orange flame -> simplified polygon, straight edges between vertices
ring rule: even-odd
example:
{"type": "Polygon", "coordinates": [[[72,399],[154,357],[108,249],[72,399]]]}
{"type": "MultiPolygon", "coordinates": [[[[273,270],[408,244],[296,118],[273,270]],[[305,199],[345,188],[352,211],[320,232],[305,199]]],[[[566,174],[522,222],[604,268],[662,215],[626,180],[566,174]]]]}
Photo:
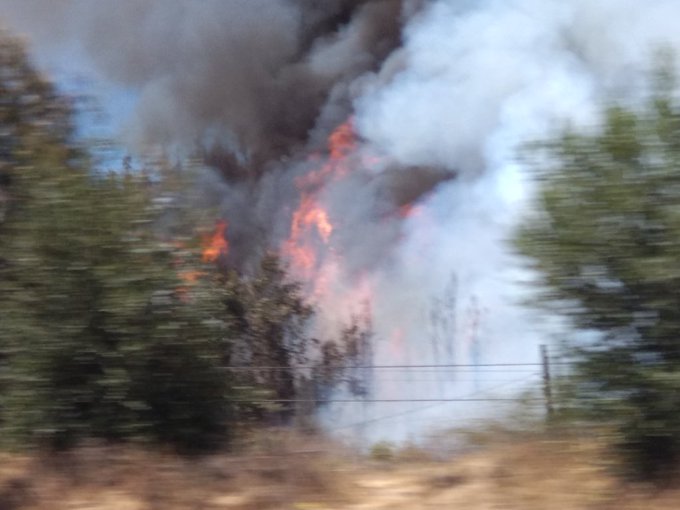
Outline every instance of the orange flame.
{"type": "Polygon", "coordinates": [[[225,235],[228,224],[225,220],[218,220],[216,224],[213,234],[204,238],[202,257],[203,262],[215,262],[222,256],[224,256],[228,253],[229,247],[228,241],[226,240],[225,235]]]}
{"type": "MultiPolygon", "coordinates": [[[[202,262],[214,262],[228,253],[229,245],[225,237],[226,230],[228,225],[227,221],[219,220],[216,224],[215,228],[212,234],[203,236],[202,249],[202,262]]],[[[175,290],[178,297],[182,302],[188,302],[190,299],[189,291],[200,279],[207,274],[203,271],[192,269],[182,269],[185,257],[179,252],[173,264],[178,267],[177,276],[182,282],[175,290]]],[[[182,250],[186,247],[184,242],[180,241],[175,241],[172,243],[177,250],[182,250]]]]}
{"type": "Polygon", "coordinates": [[[300,205],[293,215],[291,226],[291,233],[283,248],[284,253],[288,255],[298,269],[309,271],[315,267],[317,258],[315,251],[309,238],[310,232],[315,231],[323,243],[327,244],[332,233],[333,227],[325,210],[319,206],[312,195],[303,195],[300,205]]]}
{"type": "Polygon", "coordinates": [[[302,198],[300,205],[294,214],[291,226],[291,238],[297,239],[304,235],[305,232],[314,227],[324,243],[327,243],[333,230],[333,226],[330,221],[327,212],[321,207],[316,202],[312,196],[307,195],[302,198]]]}
{"type": "Polygon", "coordinates": [[[346,164],[346,159],[356,147],[357,143],[351,118],[340,125],[329,135],[327,149],[329,154],[328,161],[317,170],[313,171],[306,175],[298,178],[296,182],[299,188],[310,189],[315,191],[324,185],[326,181],[330,178],[338,179],[344,176],[349,172],[349,168],[346,164]]]}
{"type": "Polygon", "coordinates": [[[353,125],[353,119],[351,118],[339,126],[329,135],[328,144],[330,155],[330,159],[333,161],[341,160],[351,153],[356,148],[356,138],[353,125]]]}
{"type": "Polygon", "coordinates": [[[298,276],[311,276],[310,272],[315,268],[318,259],[315,240],[328,244],[334,228],[328,213],[319,202],[318,195],[320,190],[328,180],[338,179],[347,174],[349,170],[346,159],[356,147],[356,139],[351,118],[335,129],[328,139],[328,161],[319,168],[297,179],[296,183],[301,192],[300,204],[293,214],[289,237],[283,246],[282,251],[289,258],[294,269],[298,272],[298,276]]]}

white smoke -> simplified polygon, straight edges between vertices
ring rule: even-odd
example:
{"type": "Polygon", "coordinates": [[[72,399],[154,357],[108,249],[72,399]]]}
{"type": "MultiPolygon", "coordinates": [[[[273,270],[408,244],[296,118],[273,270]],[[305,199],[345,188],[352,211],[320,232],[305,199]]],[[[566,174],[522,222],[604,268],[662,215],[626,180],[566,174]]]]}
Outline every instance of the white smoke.
{"type": "MultiPolygon", "coordinates": [[[[388,61],[382,72],[361,79],[362,93],[355,102],[357,128],[369,149],[404,166],[437,166],[457,171],[460,178],[440,184],[402,225],[403,237],[394,251],[390,269],[374,273],[379,289],[374,298],[374,323],[377,339],[386,339],[397,326],[404,330],[408,364],[538,363],[538,344],[547,340],[533,316],[518,305],[527,290],[518,282],[526,276],[507,242],[518,220],[530,205],[533,185],[528,170],[517,161],[522,143],[545,139],[568,125],[586,128],[596,125],[603,102],[614,99],[634,103],[644,96],[655,51],[666,46],[680,51],[680,32],[674,24],[680,14],[680,2],[673,0],[491,0],[472,2],[437,0],[407,26],[403,48],[393,58],[398,64],[388,61]],[[456,315],[445,333],[455,342],[452,356],[445,358],[443,347],[431,344],[431,316],[425,313],[455,275],[458,284],[456,307],[445,312],[456,315]]],[[[364,408],[350,403],[330,409],[328,421],[343,430],[362,431],[369,439],[418,437],[426,427],[458,424],[495,406],[455,402],[428,405],[416,402],[397,404],[376,403],[364,408]]],[[[444,378],[423,380],[421,372],[377,371],[374,398],[420,399],[494,395],[497,382],[509,381],[500,396],[523,388],[512,381],[523,374],[504,372],[499,368],[472,376],[466,368],[444,378]]],[[[404,361],[379,343],[376,347],[378,365],[404,361]]]]}
{"type": "MultiPolygon", "coordinates": [[[[101,75],[138,91],[136,138],[155,143],[200,137],[212,131],[224,146],[238,145],[263,154],[262,177],[256,186],[229,183],[223,211],[234,220],[232,234],[245,237],[265,230],[276,247],[298,198],[293,178],[311,167],[295,158],[303,146],[318,150],[318,141],[353,108],[355,125],[362,141],[353,159],[357,167],[349,177],[329,181],[319,195],[336,226],[321,270],[327,289],[318,297],[321,312],[317,326],[323,334],[362,310],[364,298],[371,296],[374,364],[381,365],[538,363],[538,344],[546,341],[535,317],[518,304],[528,290],[517,281],[527,277],[508,242],[519,219],[531,206],[533,183],[530,173],[517,159],[523,143],[547,138],[569,124],[583,129],[597,125],[602,102],[616,99],[633,104],[645,95],[656,49],[668,47],[680,51],[680,0],[383,0],[372,2],[356,0],[231,0],[117,1],[118,15],[107,4],[84,0],[54,0],[52,11],[44,9],[46,0],[0,0],[10,20],[36,34],[43,48],[74,35],[101,75]],[[395,28],[408,18],[400,47],[393,51],[395,28]],[[394,210],[415,200],[413,213],[402,219],[394,210]],[[260,231],[238,217],[261,220],[260,231]]],[[[374,370],[370,400],[462,399],[512,395],[538,378],[536,368],[468,367],[447,370],[374,370]]],[[[496,402],[362,402],[331,405],[323,417],[331,431],[362,433],[367,440],[417,438],[431,427],[495,412],[496,402]]],[[[252,257],[250,243],[243,240],[240,258],[252,257]]]]}

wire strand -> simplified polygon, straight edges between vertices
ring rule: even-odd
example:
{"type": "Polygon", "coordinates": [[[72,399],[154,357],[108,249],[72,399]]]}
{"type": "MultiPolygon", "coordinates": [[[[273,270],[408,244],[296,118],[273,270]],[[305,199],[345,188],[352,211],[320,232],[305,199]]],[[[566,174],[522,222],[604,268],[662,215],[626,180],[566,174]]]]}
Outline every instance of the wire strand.
{"type": "MultiPolygon", "coordinates": [[[[305,369],[316,370],[339,370],[362,369],[430,369],[453,368],[472,368],[531,367],[542,366],[542,362],[535,362],[533,363],[492,363],[470,364],[432,364],[410,365],[334,365],[328,366],[318,365],[264,366],[226,366],[220,367],[225,370],[242,371],[267,370],[301,370],[305,369]]],[[[570,365],[575,362],[551,362],[550,366],[563,365],[570,365]]]]}
{"type": "MultiPolygon", "coordinates": [[[[438,407],[447,403],[448,401],[438,402],[431,405],[419,407],[415,409],[411,409],[397,413],[392,414],[369,419],[363,421],[332,428],[330,430],[334,431],[357,427],[389,419],[397,418],[421,412],[438,407]]],[[[476,391],[468,395],[468,398],[473,397],[483,392],[493,391],[511,384],[518,384],[528,381],[532,377],[539,374],[532,374],[532,376],[517,379],[510,381],[482,390],[476,391]]],[[[544,400],[539,398],[533,399],[539,401],[544,400]]]]}

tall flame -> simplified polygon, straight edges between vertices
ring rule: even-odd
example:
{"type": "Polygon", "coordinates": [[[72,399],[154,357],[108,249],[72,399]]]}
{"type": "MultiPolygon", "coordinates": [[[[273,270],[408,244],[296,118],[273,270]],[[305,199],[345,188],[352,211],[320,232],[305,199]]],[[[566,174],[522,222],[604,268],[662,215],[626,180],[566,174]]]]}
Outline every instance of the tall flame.
{"type": "Polygon", "coordinates": [[[298,178],[295,183],[300,193],[300,201],[292,216],[289,237],[281,246],[281,254],[288,260],[291,275],[305,284],[305,291],[324,312],[317,316],[314,328],[320,332],[334,331],[344,327],[358,316],[365,317],[365,306],[371,306],[373,299],[373,281],[366,273],[348,272],[342,252],[334,245],[333,238],[336,228],[332,217],[324,206],[322,193],[326,187],[347,177],[356,164],[364,169],[368,164],[357,150],[357,139],[351,118],[330,133],[325,159],[314,153],[309,163],[315,163],[312,171],[298,178]]]}
{"type": "Polygon", "coordinates": [[[318,262],[317,250],[320,245],[328,245],[334,229],[330,216],[319,200],[319,193],[325,183],[331,180],[341,178],[348,173],[349,167],[346,163],[346,159],[356,147],[356,139],[351,118],[335,129],[328,139],[328,160],[319,168],[297,179],[296,183],[301,192],[300,204],[293,214],[289,237],[282,247],[282,251],[291,262],[291,266],[298,277],[310,278],[318,262]]]}
{"type": "Polygon", "coordinates": [[[227,255],[229,248],[229,244],[225,237],[226,231],[228,224],[225,220],[218,220],[212,235],[204,237],[202,256],[203,262],[215,262],[221,257],[227,255]]]}

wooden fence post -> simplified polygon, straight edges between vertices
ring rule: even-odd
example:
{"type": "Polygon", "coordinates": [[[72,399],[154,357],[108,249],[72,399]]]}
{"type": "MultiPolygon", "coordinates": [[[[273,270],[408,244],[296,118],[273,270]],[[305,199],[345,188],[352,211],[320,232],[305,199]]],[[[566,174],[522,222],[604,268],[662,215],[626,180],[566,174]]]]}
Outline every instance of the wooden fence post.
{"type": "Polygon", "coordinates": [[[546,412],[548,419],[552,418],[554,413],[553,401],[552,397],[551,378],[549,361],[548,350],[546,344],[540,345],[540,349],[542,364],[543,390],[546,409],[546,412]]]}

